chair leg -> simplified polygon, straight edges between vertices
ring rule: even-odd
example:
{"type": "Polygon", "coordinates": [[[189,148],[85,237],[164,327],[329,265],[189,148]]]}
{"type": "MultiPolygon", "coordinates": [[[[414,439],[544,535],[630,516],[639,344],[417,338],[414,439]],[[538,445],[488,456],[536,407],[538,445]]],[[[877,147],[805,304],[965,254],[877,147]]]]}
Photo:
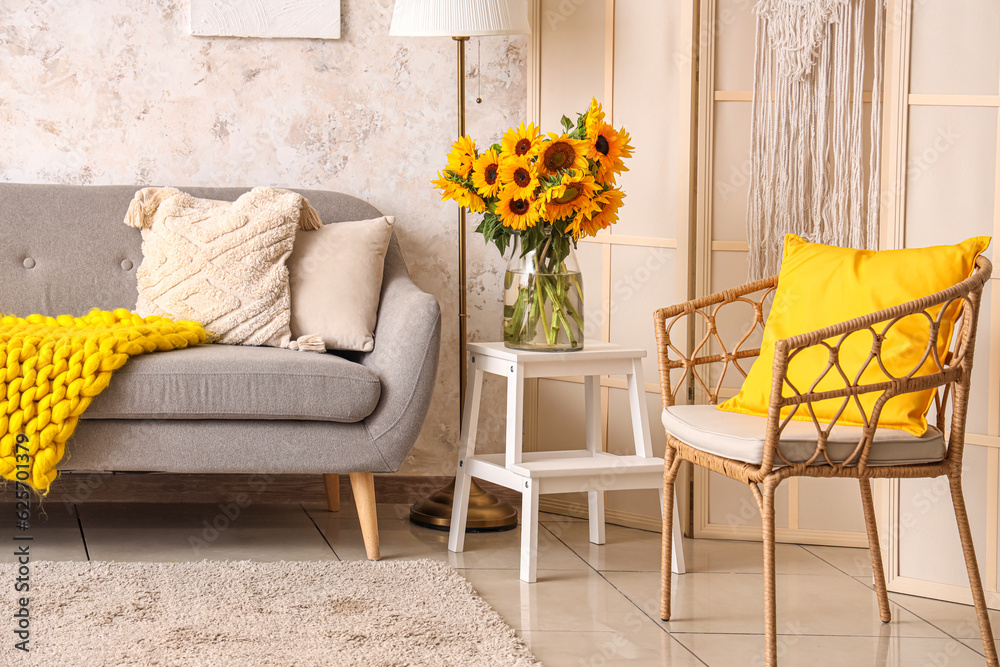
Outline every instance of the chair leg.
{"type": "Polygon", "coordinates": [[[883,623],[888,623],[891,619],[891,615],[887,593],[879,540],[875,518],[871,488],[869,479],[859,479],[863,506],[866,524],[868,542],[879,608],[880,618],[883,623]]]}
{"type": "Polygon", "coordinates": [[[367,556],[369,560],[380,560],[380,549],[375,498],[373,473],[349,473],[358,513],[367,556]]]}
{"type": "Polygon", "coordinates": [[[340,510],[340,493],[339,474],[323,474],[328,506],[328,511],[332,512],[336,512],[340,510]]]}
{"type": "Polygon", "coordinates": [[[969,578],[971,591],[976,610],[988,666],[993,667],[1000,666],[994,640],[984,593],[975,552],[961,485],[961,471],[949,475],[950,487],[969,578]]]}
{"type": "Polygon", "coordinates": [[[765,479],[762,495],[763,502],[761,507],[763,550],[765,609],[765,667],[777,667],[776,596],[775,561],[775,521],[774,498],[778,482],[772,478],[765,479]]]}
{"type": "Polygon", "coordinates": [[[671,615],[671,602],[673,526],[674,500],[675,496],[674,487],[675,479],[679,469],[680,460],[676,458],[676,452],[668,444],[665,454],[664,477],[664,487],[662,499],[661,568],[661,619],[669,622],[671,615]]]}

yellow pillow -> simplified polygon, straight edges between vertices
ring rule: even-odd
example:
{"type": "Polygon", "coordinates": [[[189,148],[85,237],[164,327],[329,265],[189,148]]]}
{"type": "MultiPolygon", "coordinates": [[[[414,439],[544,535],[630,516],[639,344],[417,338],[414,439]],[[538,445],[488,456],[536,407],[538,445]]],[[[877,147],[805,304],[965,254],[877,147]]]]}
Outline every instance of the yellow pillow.
{"type": "MultiPolygon", "coordinates": [[[[772,382],[772,366],[776,341],[832,325],[941,291],[970,276],[977,257],[990,245],[990,237],[975,237],[957,245],[881,251],[856,250],[807,242],[800,237],[788,233],[774,302],[765,326],[759,360],[754,363],[738,395],[718,406],[720,410],[766,417],[772,382]]],[[[908,316],[889,329],[881,354],[887,371],[898,377],[920,364],[928,338],[929,324],[924,316],[908,316]]],[[[927,429],[926,415],[934,396],[933,390],[897,395],[884,404],[878,425],[922,436],[927,429]]],[[[830,356],[825,346],[814,346],[799,353],[788,363],[788,379],[800,393],[806,393],[827,364],[830,356]]],[[[840,348],[840,364],[852,382],[871,351],[872,335],[865,330],[850,335],[840,348]]],[[[812,403],[818,419],[824,425],[834,418],[844,401],[843,397],[812,403]]],[[[957,305],[943,318],[938,343],[940,355],[946,353],[959,310],[957,305]]],[[[848,385],[833,367],[813,391],[839,390],[848,385]]],[[[852,400],[836,424],[863,426],[863,417],[852,400]]],[[[866,368],[861,379],[862,384],[885,381],[885,374],[875,361],[866,368]]],[[[858,396],[869,418],[880,391],[858,396]]],[[[937,369],[933,360],[928,358],[916,375],[932,373],[937,369]]],[[[796,411],[795,420],[812,420],[804,404],[796,411]]],[[[793,395],[787,384],[783,389],[783,396],[793,395]]],[[[880,334],[884,324],[874,325],[880,334]]],[[[930,311],[935,317],[941,306],[930,311]]],[[[782,411],[786,416],[792,407],[782,411]]]]}

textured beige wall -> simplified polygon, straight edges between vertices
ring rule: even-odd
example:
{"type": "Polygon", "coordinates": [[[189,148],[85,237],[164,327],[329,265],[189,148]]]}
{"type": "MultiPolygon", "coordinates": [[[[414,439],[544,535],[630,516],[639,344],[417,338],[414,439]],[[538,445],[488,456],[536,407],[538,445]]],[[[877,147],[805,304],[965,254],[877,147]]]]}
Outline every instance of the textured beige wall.
{"type": "MultiPolygon", "coordinates": [[[[188,2],[129,0],[0,0],[0,181],[90,184],[269,185],[337,190],[366,199],[387,214],[397,215],[397,232],[413,276],[422,288],[436,295],[444,312],[442,359],[435,394],[423,433],[403,472],[439,475],[453,471],[457,439],[456,208],[436,198],[427,182],[441,165],[455,131],[456,67],[455,42],[446,38],[389,38],[392,0],[342,0],[342,39],[333,41],[191,37],[188,2]]],[[[490,140],[525,116],[525,38],[482,38],[482,104],[476,104],[478,39],[469,41],[468,131],[490,140]]],[[[469,278],[470,339],[496,339],[500,334],[503,259],[474,236],[470,238],[469,278]]],[[[495,448],[499,446],[504,399],[498,383],[487,383],[484,437],[495,448]]]]}

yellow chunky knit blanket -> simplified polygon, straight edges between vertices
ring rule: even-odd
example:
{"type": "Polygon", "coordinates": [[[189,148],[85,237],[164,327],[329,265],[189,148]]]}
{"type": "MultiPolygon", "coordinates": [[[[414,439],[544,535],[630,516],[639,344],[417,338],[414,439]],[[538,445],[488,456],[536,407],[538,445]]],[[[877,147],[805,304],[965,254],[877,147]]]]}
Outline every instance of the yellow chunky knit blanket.
{"type": "Polygon", "coordinates": [[[155,351],[179,349],[207,340],[201,324],[158,317],[142,318],[122,308],[111,312],[95,309],[84,317],[32,315],[26,318],[7,316],[0,318],[0,475],[11,480],[18,480],[45,494],[57,475],[56,467],[63,456],[66,442],[75,430],[79,417],[108,384],[113,371],[119,368],[132,356],[155,351]]]}

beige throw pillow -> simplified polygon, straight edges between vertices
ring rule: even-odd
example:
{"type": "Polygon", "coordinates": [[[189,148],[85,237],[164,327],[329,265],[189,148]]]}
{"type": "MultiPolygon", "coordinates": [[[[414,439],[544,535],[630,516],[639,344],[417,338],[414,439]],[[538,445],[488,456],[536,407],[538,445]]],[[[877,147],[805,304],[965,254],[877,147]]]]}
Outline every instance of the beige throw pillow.
{"type": "Polygon", "coordinates": [[[362,351],[371,351],[374,347],[374,331],[377,319],[385,256],[392,232],[394,217],[381,217],[376,219],[328,224],[317,231],[297,234],[293,250],[288,263],[291,283],[291,330],[293,337],[307,331],[320,333],[328,349],[362,351]]]}
{"type": "Polygon", "coordinates": [[[142,229],[142,262],[137,272],[139,297],[135,311],[142,317],[156,315],[200,322],[215,342],[225,344],[260,345],[317,351],[325,351],[322,339],[314,335],[291,341],[288,272],[285,263],[291,252],[297,229],[317,229],[322,226],[317,213],[300,194],[260,186],[230,202],[199,199],[173,188],[145,188],[136,193],[127,214],[125,224],[142,229]]]}

